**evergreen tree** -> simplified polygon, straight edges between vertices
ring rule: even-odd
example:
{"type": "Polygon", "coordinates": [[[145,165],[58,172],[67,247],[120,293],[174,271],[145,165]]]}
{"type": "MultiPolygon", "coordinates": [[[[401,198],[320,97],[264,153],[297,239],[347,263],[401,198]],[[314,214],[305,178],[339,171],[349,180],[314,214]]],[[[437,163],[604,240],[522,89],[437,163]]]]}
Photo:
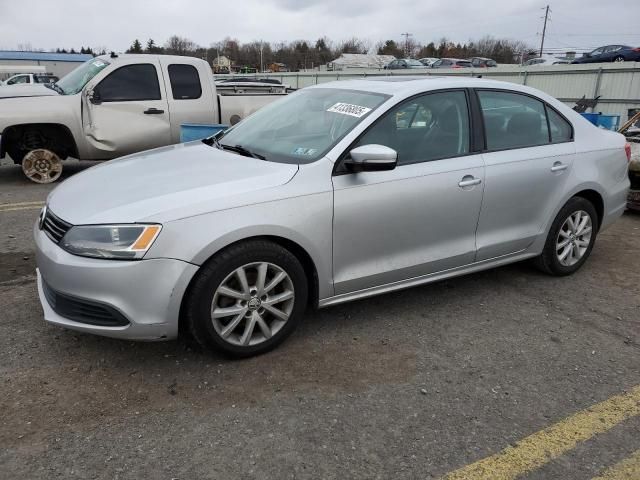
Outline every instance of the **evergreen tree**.
{"type": "Polygon", "coordinates": [[[133,43],[130,48],[125,52],[127,53],[143,53],[142,45],[138,39],[135,39],[133,43]]]}

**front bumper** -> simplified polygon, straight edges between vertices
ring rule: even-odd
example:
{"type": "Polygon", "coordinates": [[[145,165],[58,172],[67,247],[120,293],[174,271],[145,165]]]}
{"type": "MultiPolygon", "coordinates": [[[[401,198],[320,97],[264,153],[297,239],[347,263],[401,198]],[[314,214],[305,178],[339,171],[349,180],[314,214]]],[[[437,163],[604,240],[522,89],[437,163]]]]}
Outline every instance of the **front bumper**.
{"type": "Polygon", "coordinates": [[[75,256],[64,251],[36,226],[34,230],[39,295],[46,322],[66,328],[110,337],[134,340],[163,340],[177,337],[180,305],[188,284],[199,267],[176,259],[155,259],[135,261],[102,260],[75,256]],[[57,313],[47,299],[44,282],[51,289],[63,295],[98,303],[109,307],[120,313],[128,322],[125,326],[104,326],[73,320],[57,313]]]}

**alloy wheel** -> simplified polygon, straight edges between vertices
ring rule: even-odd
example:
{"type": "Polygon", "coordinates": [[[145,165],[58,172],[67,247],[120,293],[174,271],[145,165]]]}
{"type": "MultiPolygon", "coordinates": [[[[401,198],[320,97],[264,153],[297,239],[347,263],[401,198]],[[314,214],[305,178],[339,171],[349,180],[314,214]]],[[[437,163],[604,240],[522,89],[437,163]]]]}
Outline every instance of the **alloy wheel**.
{"type": "Polygon", "coordinates": [[[556,253],[558,261],[564,266],[572,266],[581,260],[588,248],[591,242],[593,227],[591,217],[587,212],[580,210],[571,213],[561,226],[556,241],[556,253]]]}
{"type": "Polygon", "coordinates": [[[46,184],[56,181],[60,176],[62,172],[62,163],[58,155],[51,151],[46,149],[37,149],[31,151],[24,156],[22,163],[23,173],[31,180],[36,183],[46,184]]]}
{"type": "Polygon", "coordinates": [[[293,310],[295,294],[292,280],[284,270],[275,264],[264,262],[257,262],[244,265],[231,272],[220,284],[215,291],[211,306],[211,319],[215,330],[226,342],[238,346],[253,346],[267,341],[279,332],[289,320],[293,310]]]}

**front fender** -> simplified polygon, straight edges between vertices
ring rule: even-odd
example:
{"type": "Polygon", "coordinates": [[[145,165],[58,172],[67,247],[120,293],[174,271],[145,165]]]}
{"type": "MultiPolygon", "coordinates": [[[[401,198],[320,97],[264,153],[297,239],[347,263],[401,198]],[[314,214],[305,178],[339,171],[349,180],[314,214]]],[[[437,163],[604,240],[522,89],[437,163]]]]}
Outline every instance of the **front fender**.
{"type": "Polygon", "coordinates": [[[276,237],[295,243],[306,252],[314,264],[318,275],[319,291],[319,299],[333,296],[332,267],[332,192],[323,192],[301,198],[297,197],[224,210],[164,223],[163,229],[157,240],[145,258],[174,258],[201,265],[218,252],[236,242],[247,239],[267,236],[276,237]]]}

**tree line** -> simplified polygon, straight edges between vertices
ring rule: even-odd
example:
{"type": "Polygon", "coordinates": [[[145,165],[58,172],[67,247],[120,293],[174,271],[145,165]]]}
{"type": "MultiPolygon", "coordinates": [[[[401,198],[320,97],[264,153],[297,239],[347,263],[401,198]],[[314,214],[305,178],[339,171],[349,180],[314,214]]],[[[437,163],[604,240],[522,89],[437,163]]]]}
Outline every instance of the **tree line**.
{"type": "MultiPolygon", "coordinates": [[[[291,70],[311,69],[327,63],[346,53],[391,55],[397,58],[450,57],[456,58],[483,57],[491,58],[500,63],[518,63],[535,54],[534,49],[525,42],[486,36],[478,40],[461,43],[455,43],[443,37],[439,41],[422,44],[410,38],[404,41],[390,39],[373,44],[368,40],[355,37],[340,41],[333,41],[325,36],[314,41],[302,40],[276,43],[257,41],[243,43],[236,39],[229,37],[204,47],[185,37],[173,35],[163,44],[158,44],[152,39],[148,39],[144,44],[138,39],[134,40],[125,53],[139,53],[168,54],[198,57],[207,60],[211,65],[221,56],[228,58],[237,67],[265,68],[272,63],[283,63],[291,70]]],[[[98,55],[107,53],[106,47],[92,48],[83,46],[79,50],[60,48],[54,50],[59,53],[82,53],[98,55]]]]}
{"type": "Polygon", "coordinates": [[[257,41],[242,43],[235,39],[228,37],[207,47],[203,47],[186,38],[175,35],[168,39],[163,46],[158,46],[153,39],[149,39],[144,47],[138,39],[134,41],[126,53],[156,53],[192,56],[204,59],[211,63],[221,56],[227,57],[235,66],[258,68],[265,67],[273,63],[283,63],[293,70],[309,69],[323,65],[337,58],[344,53],[354,53],[359,54],[374,53],[402,58],[444,57],[467,58],[475,56],[492,58],[499,63],[518,63],[524,58],[535,55],[534,49],[524,42],[487,36],[475,41],[470,41],[462,44],[452,42],[445,38],[426,44],[420,44],[410,39],[403,42],[388,40],[372,45],[370,41],[354,37],[346,40],[335,42],[326,37],[319,38],[315,41],[301,40],[274,43],[257,41]]]}

